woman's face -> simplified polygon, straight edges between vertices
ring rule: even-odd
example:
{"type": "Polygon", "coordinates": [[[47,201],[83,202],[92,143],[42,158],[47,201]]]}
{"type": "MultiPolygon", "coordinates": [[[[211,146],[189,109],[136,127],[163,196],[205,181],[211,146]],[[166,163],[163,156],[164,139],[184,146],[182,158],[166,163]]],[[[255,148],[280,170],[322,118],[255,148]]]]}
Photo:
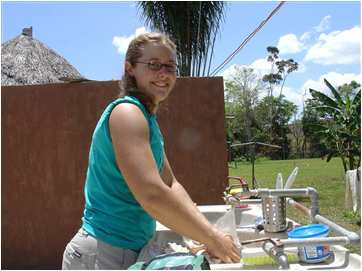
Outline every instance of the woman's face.
{"type": "Polygon", "coordinates": [[[151,42],[144,46],[142,55],[133,66],[128,62],[126,62],[126,71],[136,79],[137,86],[138,90],[152,97],[156,104],[166,99],[174,86],[176,81],[176,73],[175,69],[176,65],[176,57],[175,52],[168,47],[160,43],[151,42]],[[161,68],[158,71],[157,68],[161,68]]]}

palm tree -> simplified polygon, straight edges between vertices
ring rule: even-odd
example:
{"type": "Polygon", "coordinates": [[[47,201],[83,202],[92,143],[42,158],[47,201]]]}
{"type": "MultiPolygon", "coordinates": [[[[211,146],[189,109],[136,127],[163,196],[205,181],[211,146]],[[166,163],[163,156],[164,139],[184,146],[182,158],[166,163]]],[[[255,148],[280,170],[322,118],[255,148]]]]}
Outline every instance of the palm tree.
{"type": "Polygon", "coordinates": [[[340,156],[342,160],[343,166],[345,171],[354,169],[360,166],[360,154],[361,140],[360,136],[361,130],[361,120],[360,116],[361,104],[361,94],[360,85],[355,86],[351,85],[352,89],[354,86],[359,91],[354,95],[341,96],[341,87],[337,90],[324,78],[325,83],[331,91],[334,97],[330,97],[321,92],[311,89],[310,92],[316,104],[315,108],[322,118],[322,124],[309,124],[314,129],[315,133],[320,136],[329,149],[328,152],[327,162],[334,156],[340,156]]]}
{"type": "Polygon", "coordinates": [[[179,66],[179,75],[184,76],[203,76],[210,73],[210,68],[213,55],[213,50],[216,36],[224,17],[224,12],[225,2],[219,1],[179,1],[175,2],[165,1],[141,1],[137,3],[140,11],[141,9],[141,16],[147,25],[153,30],[165,33],[174,41],[177,46],[178,50],[177,58],[179,66]]]}

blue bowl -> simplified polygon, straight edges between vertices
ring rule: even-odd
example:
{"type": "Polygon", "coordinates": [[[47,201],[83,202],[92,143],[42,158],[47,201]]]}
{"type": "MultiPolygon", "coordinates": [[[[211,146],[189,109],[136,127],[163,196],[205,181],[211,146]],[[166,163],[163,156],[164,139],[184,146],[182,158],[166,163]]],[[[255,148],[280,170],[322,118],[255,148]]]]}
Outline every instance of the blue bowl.
{"type": "Polygon", "coordinates": [[[329,227],[328,225],[320,224],[311,224],[309,225],[301,226],[294,229],[288,232],[288,237],[291,238],[296,239],[309,238],[325,236],[329,231],[329,227]]]}

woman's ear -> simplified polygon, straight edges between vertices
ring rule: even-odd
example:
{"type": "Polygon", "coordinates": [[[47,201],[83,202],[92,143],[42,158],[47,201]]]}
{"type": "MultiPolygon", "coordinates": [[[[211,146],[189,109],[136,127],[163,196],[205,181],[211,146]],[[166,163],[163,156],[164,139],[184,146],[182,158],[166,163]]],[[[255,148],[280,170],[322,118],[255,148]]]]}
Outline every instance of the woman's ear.
{"type": "Polygon", "coordinates": [[[128,61],[126,61],[125,64],[125,71],[128,75],[132,76],[134,75],[133,71],[133,67],[131,63],[128,61]]]}

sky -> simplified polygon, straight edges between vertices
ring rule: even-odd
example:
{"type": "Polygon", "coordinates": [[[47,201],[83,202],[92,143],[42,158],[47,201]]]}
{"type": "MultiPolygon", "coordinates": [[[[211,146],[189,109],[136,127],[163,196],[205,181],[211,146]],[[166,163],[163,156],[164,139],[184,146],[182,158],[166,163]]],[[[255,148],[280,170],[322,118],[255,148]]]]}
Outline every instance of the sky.
{"type": "MultiPolygon", "coordinates": [[[[361,59],[360,55],[361,17],[361,1],[286,1],[280,9],[228,64],[216,75],[224,76],[224,80],[231,79],[236,65],[250,67],[260,76],[270,72],[270,64],[266,61],[268,45],[279,47],[281,59],[294,59],[299,65],[299,70],[289,75],[282,93],[301,110],[303,99],[310,97],[308,89],[313,88],[328,93],[323,81],[324,77],[336,87],[355,80],[361,84],[361,59]]],[[[84,77],[94,80],[119,80],[123,73],[124,55],[128,44],[135,35],[150,30],[141,18],[136,2],[132,1],[91,2],[55,1],[27,2],[1,1],[1,44],[19,35],[24,27],[33,27],[33,37],[42,42],[69,61],[84,77]]],[[[224,61],[280,2],[274,1],[226,1],[225,17],[215,43],[215,55],[212,62],[212,70],[224,61]]]]}

